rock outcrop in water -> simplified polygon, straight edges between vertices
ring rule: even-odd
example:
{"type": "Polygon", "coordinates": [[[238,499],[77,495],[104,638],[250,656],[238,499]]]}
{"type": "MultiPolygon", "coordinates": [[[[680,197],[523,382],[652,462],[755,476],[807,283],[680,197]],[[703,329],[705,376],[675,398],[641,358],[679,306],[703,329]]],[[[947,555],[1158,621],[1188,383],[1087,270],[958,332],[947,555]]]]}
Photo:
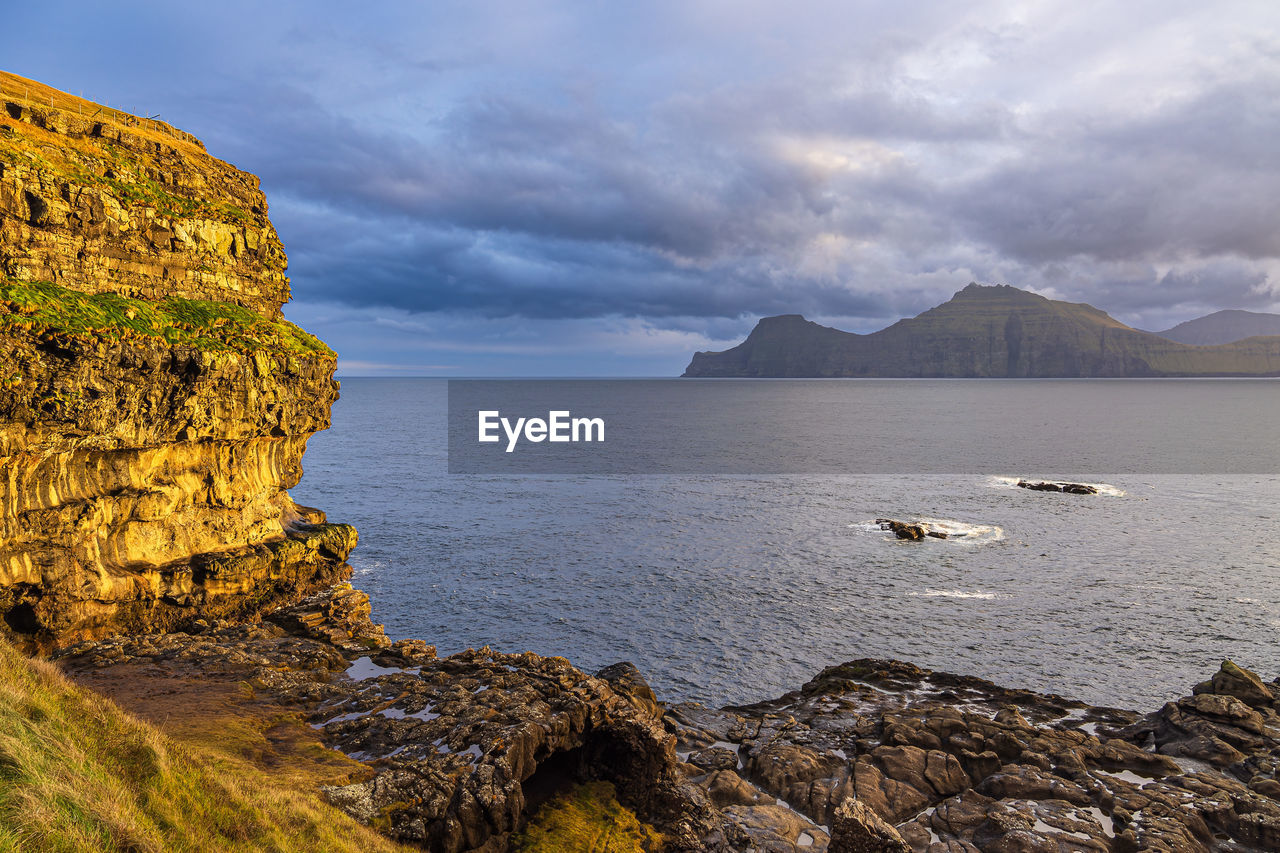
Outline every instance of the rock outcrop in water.
{"type": "Polygon", "coordinates": [[[946,539],[949,534],[945,531],[933,529],[927,524],[919,522],[905,522],[891,519],[879,518],[875,521],[883,529],[894,533],[897,538],[912,541],[919,541],[927,537],[946,539]]]}
{"type": "Polygon", "coordinates": [[[289,295],[285,256],[255,178],[209,156],[196,140],[165,125],[119,114],[8,74],[0,79],[0,489],[0,631],[29,649],[122,632],[175,628],[202,620],[249,613],[347,577],[344,559],[355,542],[354,528],[325,524],[323,513],[295,506],[285,491],[299,480],[306,438],[329,425],[329,408],[337,393],[334,355],[325,345],[283,320],[279,310],[289,295]]]}
{"type": "Polygon", "coordinates": [[[1088,495],[1096,495],[1099,491],[1097,487],[1089,484],[1053,481],[1039,481],[1017,480],[1016,487],[1034,491],[1057,492],[1062,493],[1088,495]]]}
{"type": "Polygon", "coordinates": [[[943,304],[874,333],[861,335],[822,326],[794,314],[763,318],[742,344],[722,352],[696,352],[683,375],[687,377],[1046,377],[1255,376],[1280,376],[1280,336],[1258,337],[1219,346],[1191,346],[1128,327],[1090,305],[1055,301],[1014,287],[969,285],[943,304]]]}

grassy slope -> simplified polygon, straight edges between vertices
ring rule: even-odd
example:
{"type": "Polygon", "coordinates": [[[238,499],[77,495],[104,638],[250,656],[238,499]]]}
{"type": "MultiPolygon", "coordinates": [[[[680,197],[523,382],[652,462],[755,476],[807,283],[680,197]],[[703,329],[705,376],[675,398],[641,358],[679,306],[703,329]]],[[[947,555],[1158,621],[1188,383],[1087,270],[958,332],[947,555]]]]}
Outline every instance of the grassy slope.
{"type": "Polygon", "coordinates": [[[0,279],[0,331],[29,330],[113,338],[153,338],[171,344],[207,350],[333,357],[333,352],[323,342],[286,320],[269,320],[248,309],[222,302],[174,298],[158,302],[134,299],[113,293],[91,295],[45,282],[25,282],[10,278],[0,279]]]}
{"type": "Polygon", "coordinates": [[[27,659],[0,641],[0,851],[329,851],[404,851],[310,794],[288,789],[247,762],[180,745],[100,696],[72,685],[53,665],[27,659]]]}

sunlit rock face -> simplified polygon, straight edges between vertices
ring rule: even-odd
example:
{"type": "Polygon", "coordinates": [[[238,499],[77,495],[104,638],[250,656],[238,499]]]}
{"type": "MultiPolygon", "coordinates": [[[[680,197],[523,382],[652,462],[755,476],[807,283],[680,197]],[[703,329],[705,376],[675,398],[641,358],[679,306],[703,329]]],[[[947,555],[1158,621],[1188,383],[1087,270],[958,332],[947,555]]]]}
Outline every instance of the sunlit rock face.
{"type": "Polygon", "coordinates": [[[329,425],[330,406],[337,396],[334,353],[280,316],[289,291],[284,254],[256,178],[209,156],[198,141],[165,125],[110,111],[20,78],[0,75],[0,492],[0,630],[30,648],[48,648],[79,640],[239,616],[289,600],[350,575],[344,561],[356,538],[353,527],[325,524],[323,512],[295,506],[286,491],[299,481],[306,440],[329,425]]]}

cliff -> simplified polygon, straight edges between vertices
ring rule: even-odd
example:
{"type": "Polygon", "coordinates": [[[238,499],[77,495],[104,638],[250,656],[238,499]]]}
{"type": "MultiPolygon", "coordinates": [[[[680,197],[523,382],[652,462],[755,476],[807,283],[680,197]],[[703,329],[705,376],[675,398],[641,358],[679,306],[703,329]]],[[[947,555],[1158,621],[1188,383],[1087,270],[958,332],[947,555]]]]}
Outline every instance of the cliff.
{"type": "Polygon", "coordinates": [[[1259,337],[1214,347],[1189,346],[1128,327],[1091,305],[1055,301],[1014,287],[969,285],[944,304],[865,336],[824,327],[796,315],[763,318],[742,344],[724,352],[696,352],[683,376],[690,377],[1140,377],[1167,376],[1280,376],[1280,337],[1259,337]]]}
{"type": "Polygon", "coordinates": [[[324,524],[323,512],[296,507],[286,492],[301,476],[300,461],[309,435],[329,425],[329,409],[337,394],[334,353],[280,315],[289,294],[285,257],[256,178],[208,155],[196,140],[165,125],[108,110],[6,73],[0,79],[0,399],[0,630],[27,648],[44,648],[121,632],[178,628],[206,620],[251,613],[345,578],[354,528],[324,524]]]}

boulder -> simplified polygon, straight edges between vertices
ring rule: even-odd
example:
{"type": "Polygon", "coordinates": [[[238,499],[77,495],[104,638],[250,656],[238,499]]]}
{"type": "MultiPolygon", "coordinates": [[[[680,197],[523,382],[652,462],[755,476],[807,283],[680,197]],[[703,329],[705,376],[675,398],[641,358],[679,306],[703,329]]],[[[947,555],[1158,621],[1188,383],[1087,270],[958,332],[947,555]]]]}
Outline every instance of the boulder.
{"type": "Polygon", "coordinates": [[[895,828],[884,821],[870,808],[859,800],[850,798],[846,800],[837,807],[833,818],[828,853],[910,853],[911,849],[895,828]]]}

